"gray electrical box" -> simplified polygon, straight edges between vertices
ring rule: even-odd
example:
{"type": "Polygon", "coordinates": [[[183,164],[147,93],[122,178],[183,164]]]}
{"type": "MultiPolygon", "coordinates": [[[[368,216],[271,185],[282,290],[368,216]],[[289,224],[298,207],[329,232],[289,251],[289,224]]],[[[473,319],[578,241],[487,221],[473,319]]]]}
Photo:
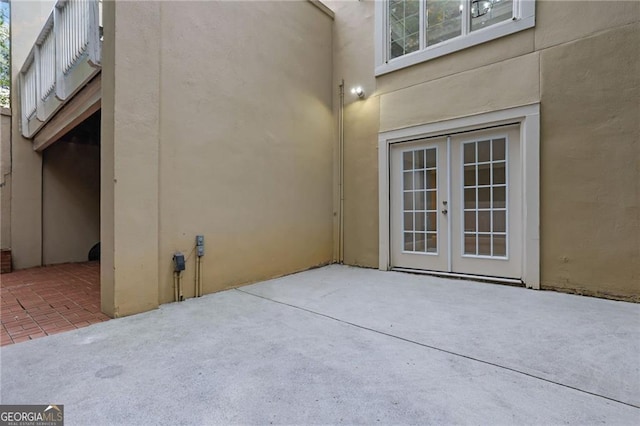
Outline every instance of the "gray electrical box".
{"type": "Polygon", "coordinates": [[[183,254],[179,252],[178,252],[173,255],[174,266],[174,271],[176,272],[180,272],[185,270],[185,258],[183,254]]]}
{"type": "Polygon", "coordinates": [[[196,246],[197,256],[200,257],[204,256],[204,236],[202,235],[197,235],[196,238],[196,246]]]}

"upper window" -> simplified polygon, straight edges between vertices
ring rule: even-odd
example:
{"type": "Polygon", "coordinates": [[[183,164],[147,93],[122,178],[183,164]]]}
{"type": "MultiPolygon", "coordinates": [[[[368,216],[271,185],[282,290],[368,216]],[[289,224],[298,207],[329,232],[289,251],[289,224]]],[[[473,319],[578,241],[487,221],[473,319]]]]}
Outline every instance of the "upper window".
{"type": "Polygon", "coordinates": [[[385,0],[377,3],[376,18],[376,75],[382,74],[440,56],[532,27],[535,23],[535,9],[534,0],[385,0]]]}

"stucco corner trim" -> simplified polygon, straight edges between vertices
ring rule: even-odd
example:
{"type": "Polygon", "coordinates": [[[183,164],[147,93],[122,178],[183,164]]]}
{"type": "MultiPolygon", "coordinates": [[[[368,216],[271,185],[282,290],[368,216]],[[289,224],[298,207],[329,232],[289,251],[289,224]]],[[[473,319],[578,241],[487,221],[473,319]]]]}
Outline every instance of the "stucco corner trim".
{"type": "Polygon", "coordinates": [[[384,133],[380,133],[378,141],[378,158],[379,182],[378,186],[379,190],[379,270],[386,271],[390,269],[390,174],[389,152],[390,146],[389,140],[385,138],[384,133]]]}
{"type": "Polygon", "coordinates": [[[386,270],[390,269],[390,191],[389,162],[391,145],[395,143],[506,124],[520,124],[522,179],[523,243],[522,247],[523,253],[522,280],[528,288],[540,289],[540,103],[534,103],[521,106],[403,128],[379,133],[378,143],[379,181],[379,270],[386,270]]]}
{"type": "Polygon", "coordinates": [[[308,0],[308,3],[309,2],[323,12],[332,19],[335,19],[335,13],[327,6],[319,0],[308,0]]]}

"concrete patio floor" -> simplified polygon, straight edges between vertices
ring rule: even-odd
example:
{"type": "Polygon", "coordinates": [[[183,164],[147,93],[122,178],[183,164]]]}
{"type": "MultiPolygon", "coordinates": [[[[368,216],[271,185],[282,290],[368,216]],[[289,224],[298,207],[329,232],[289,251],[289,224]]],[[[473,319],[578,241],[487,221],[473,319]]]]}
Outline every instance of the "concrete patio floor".
{"type": "Polygon", "coordinates": [[[1,403],[64,404],[66,424],[403,424],[640,424],[640,305],[635,304],[504,286],[339,266],[330,266],[162,307],[157,310],[0,348],[1,403]]]}

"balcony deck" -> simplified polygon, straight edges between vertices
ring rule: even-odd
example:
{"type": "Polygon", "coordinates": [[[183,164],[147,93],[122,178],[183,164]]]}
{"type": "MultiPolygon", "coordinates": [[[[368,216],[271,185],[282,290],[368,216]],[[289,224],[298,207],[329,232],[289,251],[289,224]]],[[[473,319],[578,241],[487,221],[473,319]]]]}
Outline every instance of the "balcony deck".
{"type": "Polygon", "coordinates": [[[43,27],[20,72],[19,84],[21,103],[21,133],[26,138],[32,139],[54,115],[66,104],[90,81],[101,71],[100,0],[58,0],[43,27]]]}

